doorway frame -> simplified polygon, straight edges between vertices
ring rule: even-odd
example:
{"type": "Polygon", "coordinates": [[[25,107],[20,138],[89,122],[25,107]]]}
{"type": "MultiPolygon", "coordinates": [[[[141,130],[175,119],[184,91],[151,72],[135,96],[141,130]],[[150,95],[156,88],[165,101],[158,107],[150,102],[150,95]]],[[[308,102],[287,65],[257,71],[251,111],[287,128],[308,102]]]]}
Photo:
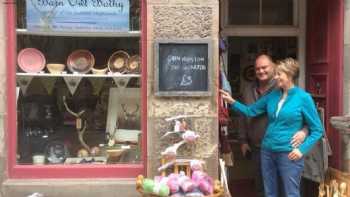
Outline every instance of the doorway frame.
{"type": "MultiPolygon", "coordinates": [[[[223,38],[232,37],[297,37],[297,46],[298,50],[297,54],[298,60],[300,64],[300,73],[298,81],[298,85],[303,88],[305,88],[306,56],[306,8],[307,2],[303,0],[294,0],[294,7],[298,9],[293,9],[293,25],[233,25],[228,25],[229,0],[221,0],[220,3],[220,25],[222,29],[220,33],[223,38]]],[[[225,62],[228,62],[227,52],[223,56],[225,62]]],[[[227,71],[227,64],[223,64],[226,66],[223,70],[227,71]]]]}

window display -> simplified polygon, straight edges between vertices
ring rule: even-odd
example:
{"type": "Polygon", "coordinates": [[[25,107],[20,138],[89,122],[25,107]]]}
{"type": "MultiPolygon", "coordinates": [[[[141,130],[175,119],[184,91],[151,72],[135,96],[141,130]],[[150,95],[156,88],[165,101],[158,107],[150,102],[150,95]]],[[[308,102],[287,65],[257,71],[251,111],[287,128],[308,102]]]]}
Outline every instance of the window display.
{"type": "MultiPolygon", "coordinates": [[[[80,164],[128,164],[141,163],[141,93],[140,34],[139,30],[140,16],[139,0],[130,0],[129,11],[129,31],[125,32],[111,31],[107,32],[90,30],[83,32],[71,31],[60,32],[48,29],[38,31],[31,29],[27,29],[26,21],[30,15],[26,15],[26,2],[20,1],[17,5],[17,64],[16,83],[20,90],[17,100],[17,165],[38,165],[65,164],[69,165],[80,164]]],[[[37,2],[30,0],[31,4],[37,2]]]]}

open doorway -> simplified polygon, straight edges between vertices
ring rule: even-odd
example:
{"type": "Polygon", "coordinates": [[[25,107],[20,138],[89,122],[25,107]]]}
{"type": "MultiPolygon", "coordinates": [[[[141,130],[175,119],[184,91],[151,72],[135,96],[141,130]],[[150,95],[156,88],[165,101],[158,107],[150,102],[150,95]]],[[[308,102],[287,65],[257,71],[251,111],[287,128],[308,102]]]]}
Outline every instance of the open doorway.
{"type": "MultiPolygon", "coordinates": [[[[288,0],[284,1],[272,0],[221,0],[220,5],[221,37],[227,42],[227,49],[222,55],[223,69],[226,73],[232,89],[233,97],[240,99],[242,92],[247,86],[247,85],[255,80],[255,75],[254,66],[256,55],[260,53],[267,53],[275,60],[282,59],[289,57],[296,58],[300,63],[300,74],[298,82],[298,86],[305,87],[305,59],[306,49],[305,45],[306,29],[306,1],[300,0],[288,0]]],[[[229,127],[229,139],[234,157],[234,166],[228,169],[230,188],[232,193],[247,197],[255,197],[254,188],[254,178],[253,163],[252,159],[243,157],[238,139],[238,114],[231,113],[232,121],[229,127]]]]}
{"type": "Polygon", "coordinates": [[[297,58],[297,37],[228,37],[227,42],[228,46],[227,57],[227,65],[224,66],[227,67],[227,71],[228,79],[230,82],[234,96],[239,97],[241,90],[245,87],[247,83],[250,83],[255,80],[254,65],[257,54],[264,53],[269,55],[275,60],[282,59],[288,57],[297,58]]]}
{"type": "MultiPolygon", "coordinates": [[[[263,53],[270,55],[274,61],[288,57],[297,58],[298,50],[298,41],[297,37],[244,37],[232,36],[227,38],[227,63],[223,66],[227,68],[227,77],[230,83],[232,90],[233,97],[240,99],[242,92],[250,83],[254,83],[255,79],[255,74],[254,67],[255,59],[258,54],[263,53]]],[[[235,165],[229,169],[229,182],[231,185],[232,193],[237,193],[242,194],[239,196],[255,197],[253,188],[255,172],[254,171],[254,165],[253,160],[249,156],[243,157],[240,148],[240,144],[238,140],[239,131],[238,128],[238,123],[239,119],[238,114],[231,113],[232,121],[229,127],[229,137],[231,140],[231,146],[235,159],[235,165]]]]}

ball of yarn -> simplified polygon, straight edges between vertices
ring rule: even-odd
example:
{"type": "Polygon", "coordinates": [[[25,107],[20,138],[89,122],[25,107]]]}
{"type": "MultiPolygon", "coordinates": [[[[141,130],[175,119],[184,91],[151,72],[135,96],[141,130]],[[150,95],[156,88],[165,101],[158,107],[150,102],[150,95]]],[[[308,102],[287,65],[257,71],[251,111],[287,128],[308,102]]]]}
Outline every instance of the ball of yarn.
{"type": "Polygon", "coordinates": [[[143,180],[143,189],[144,193],[150,194],[153,193],[153,189],[155,186],[155,182],[153,180],[149,179],[148,180],[147,178],[143,180]]]}

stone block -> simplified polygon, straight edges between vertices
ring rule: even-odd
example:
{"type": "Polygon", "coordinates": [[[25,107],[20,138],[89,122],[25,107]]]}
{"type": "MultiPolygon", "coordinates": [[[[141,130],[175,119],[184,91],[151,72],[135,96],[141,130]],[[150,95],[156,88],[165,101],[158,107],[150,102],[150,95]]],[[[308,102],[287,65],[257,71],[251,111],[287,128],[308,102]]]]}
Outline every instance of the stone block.
{"type": "Polygon", "coordinates": [[[44,197],[70,197],[74,196],[95,197],[97,196],[102,197],[134,197],[139,195],[135,189],[135,179],[126,180],[108,179],[104,179],[84,180],[86,179],[71,180],[67,179],[67,180],[62,179],[58,180],[52,179],[46,179],[44,180],[8,180],[4,182],[3,189],[3,197],[24,197],[36,192],[40,193],[44,195],[44,197]]]}
{"type": "Polygon", "coordinates": [[[346,9],[344,15],[345,15],[344,18],[344,43],[346,44],[350,44],[350,9],[346,9]]]}

